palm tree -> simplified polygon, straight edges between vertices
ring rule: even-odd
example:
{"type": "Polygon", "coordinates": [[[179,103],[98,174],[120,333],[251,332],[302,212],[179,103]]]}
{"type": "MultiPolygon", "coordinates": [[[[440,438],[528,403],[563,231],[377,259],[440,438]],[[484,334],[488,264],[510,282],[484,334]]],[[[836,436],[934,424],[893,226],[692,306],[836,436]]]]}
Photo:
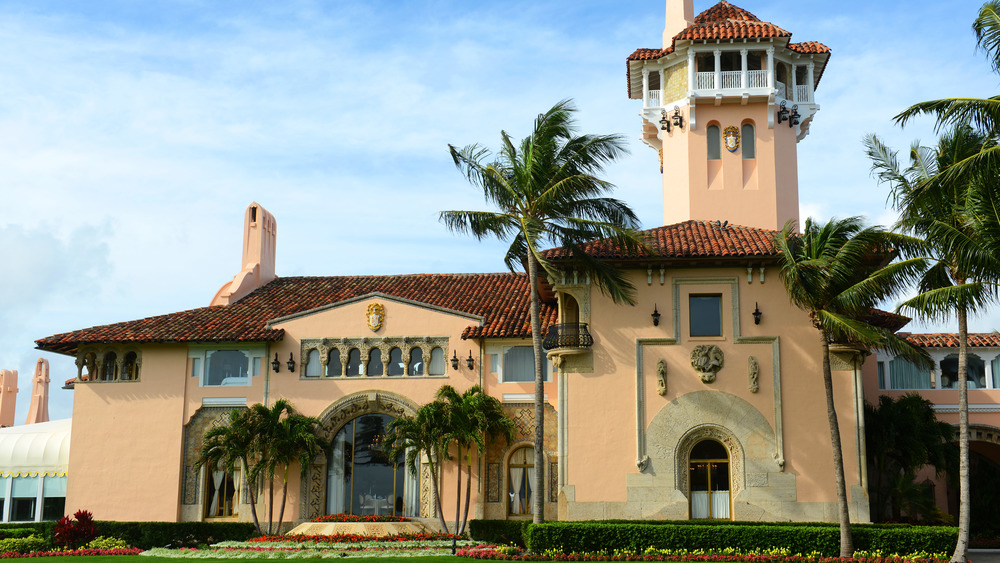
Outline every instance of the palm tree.
{"type": "Polygon", "coordinates": [[[437,393],[438,400],[443,400],[447,404],[448,432],[458,449],[457,458],[460,463],[464,461],[466,468],[466,483],[464,513],[459,526],[460,506],[461,471],[459,471],[456,487],[456,533],[460,535],[464,532],[468,519],[471,494],[472,451],[474,447],[480,457],[485,453],[487,441],[502,437],[508,442],[513,439],[515,424],[503,411],[501,403],[495,398],[486,394],[480,386],[475,385],[460,395],[451,385],[443,385],[437,393]]]}
{"type": "Polygon", "coordinates": [[[395,460],[405,455],[405,465],[412,475],[419,477],[419,462],[422,455],[427,461],[436,509],[443,532],[448,533],[449,529],[443,515],[442,505],[438,487],[440,464],[445,457],[446,441],[445,429],[446,421],[445,404],[439,401],[434,401],[421,407],[414,416],[405,415],[392,420],[387,426],[387,434],[384,444],[390,458],[395,460]]]}
{"type": "Polygon", "coordinates": [[[251,418],[251,411],[247,409],[234,409],[227,415],[227,424],[210,429],[204,436],[199,458],[195,465],[196,469],[202,466],[221,468],[232,475],[238,466],[244,473],[243,485],[250,491],[250,507],[254,525],[258,534],[263,534],[256,510],[256,480],[250,477],[255,474],[254,467],[259,457],[255,447],[256,435],[251,418]]]}
{"type": "Polygon", "coordinates": [[[282,499],[275,531],[280,532],[286,502],[290,468],[294,463],[299,466],[301,479],[306,477],[310,463],[329,446],[319,435],[319,419],[295,413],[293,409],[289,408],[289,414],[280,420],[267,447],[267,462],[276,468],[280,466],[282,475],[282,499]]]}
{"type": "Polygon", "coordinates": [[[879,398],[878,405],[865,404],[866,440],[871,467],[870,492],[875,520],[900,519],[903,512],[911,516],[922,516],[933,521],[939,518],[939,512],[925,487],[914,483],[916,472],[925,465],[932,465],[939,474],[952,464],[954,429],[950,424],[937,420],[933,410],[933,403],[916,393],[910,393],[896,399],[884,395],[879,398]],[[891,507],[892,513],[886,511],[891,507]]]}
{"type": "Polygon", "coordinates": [[[795,235],[795,222],[789,222],[776,236],[775,242],[779,253],[780,275],[791,302],[807,313],[813,326],[819,331],[822,356],[822,367],[832,444],[841,536],[841,557],[851,557],[853,552],[840,433],[834,401],[830,356],[830,342],[846,342],[869,348],[877,347],[910,358],[919,363],[928,363],[925,352],[916,349],[887,330],[869,324],[864,320],[881,301],[894,295],[906,281],[923,269],[923,260],[911,259],[882,266],[879,261],[891,246],[912,246],[913,240],[888,233],[877,227],[863,227],[859,218],[853,217],[819,225],[807,218],[801,235],[795,235]]]}
{"type": "MultiPolygon", "coordinates": [[[[605,166],[626,152],[625,140],[619,135],[576,135],[572,115],[575,110],[570,101],[564,100],[536,118],[531,135],[516,144],[507,132],[501,131],[501,150],[495,155],[475,143],[461,149],[448,145],[455,164],[471,184],[480,189],[496,211],[443,211],[439,217],[451,231],[474,235],[479,240],[492,237],[511,242],[504,260],[510,271],[522,266],[527,271],[530,299],[531,336],[534,351],[535,387],[535,467],[544,467],[544,369],[538,286],[544,272],[555,276],[556,268],[540,253],[545,245],[565,246],[570,252],[577,270],[585,271],[597,282],[600,289],[617,303],[634,304],[634,288],[620,271],[591,257],[580,248],[580,244],[598,238],[609,239],[623,249],[638,252],[643,246],[637,231],[639,224],[637,216],[624,202],[603,195],[613,190],[613,185],[599,177],[605,166]]],[[[537,471],[533,491],[538,499],[544,498],[544,471],[537,471]]],[[[533,522],[544,521],[544,502],[535,502],[533,522]]]]}
{"type": "Polygon", "coordinates": [[[263,475],[268,484],[268,491],[267,534],[273,533],[274,486],[278,462],[272,457],[274,443],[278,438],[278,434],[282,418],[294,413],[291,403],[284,399],[278,399],[271,408],[259,403],[250,406],[251,425],[255,433],[255,439],[254,446],[259,456],[259,460],[251,471],[251,478],[255,481],[263,475]]]}
{"type": "Polygon", "coordinates": [[[943,134],[936,147],[923,147],[914,142],[910,150],[909,165],[902,170],[896,152],[889,149],[875,136],[868,136],[865,141],[875,177],[890,186],[892,202],[900,215],[896,228],[924,239],[927,244],[925,250],[935,262],[919,282],[919,295],[903,303],[900,307],[925,318],[943,320],[953,315],[957,318],[959,342],[958,375],[959,405],[959,534],[952,562],[966,562],[970,521],[968,403],[967,390],[968,342],[968,313],[982,307],[995,298],[995,285],[987,282],[997,279],[998,271],[982,267],[995,263],[988,252],[974,251],[977,245],[957,243],[955,239],[974,242],[978,235],[970,200],[978,187],[991,183],[998,174],[990,174],[984,169],[972,167],[958,174],[950,174],[949,170],[968,162],[993,144],[989,136],[963,123],[958,123],[943,134]]]}

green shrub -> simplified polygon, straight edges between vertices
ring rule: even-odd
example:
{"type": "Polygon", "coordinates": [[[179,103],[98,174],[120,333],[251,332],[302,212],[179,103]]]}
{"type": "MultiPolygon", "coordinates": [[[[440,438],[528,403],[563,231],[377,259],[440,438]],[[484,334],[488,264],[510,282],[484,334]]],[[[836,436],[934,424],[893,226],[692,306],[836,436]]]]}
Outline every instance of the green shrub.
{"type": "Polygon", "coordinates": [[[253,524],[246,522],[133,522],[99,521],[97,525],[102,535],[123,540],[132,546],[146,550],[156,547],[195,547],[200,544],[210,544],[222,541],[244,541],[256,536],[253,524]]]}
{"type": "Polygon", "coordinates": [[[37,533],[37,530],[33,528],[27,528],[19,527],[15,528],[6,528],[0,529],[0,539],[11,538],[25,538],[37,533]]]}
{"type": "MultiPolygon", "coordinates": [[[[582,553],[621,549],[641,552],[650,547],[660,549],[712,549],[734,548],[746,551],[774,548],[787,548],[793,553],[807,554],[815,551],[827,556],[836,556],[839,552],[839,529],[837,525],[804,525],[800,524],[732,522],[720,523],[690,523],[636,522],[627,523],[559,522],[531,525],[526,531],[526,544],[531,551],[537,553],[554,550],[564,553],[582,553]]],[[[957,540],[957,529],[941,527],[854,525],[852,529],[855,549],[868,551],[881,550],[887,553],[948,552],[957,540]]]]}
{"type": "Polygon", "coordinates": [[[470,520],[469,525],[469,534],[471,539],[485,543],[500,545],[514,544],[525,548],[525,535],[527,527],[531,524],[531,520],[470,520]]]}
{"type": "Polygon", "coordinates": [[[107,550],[122,549],[126,549],[132,547],[124,540],[112,537],[99,536],[84,546],[87,549],[103,549],[107,550]]]}
{"type": "Polygon", "coordinates": [[[20,537],[0,539],[0,553],[14,552],[23,554],[47,549],[47,543],[44,538],[34,535],[26,537],[20,537]]]}

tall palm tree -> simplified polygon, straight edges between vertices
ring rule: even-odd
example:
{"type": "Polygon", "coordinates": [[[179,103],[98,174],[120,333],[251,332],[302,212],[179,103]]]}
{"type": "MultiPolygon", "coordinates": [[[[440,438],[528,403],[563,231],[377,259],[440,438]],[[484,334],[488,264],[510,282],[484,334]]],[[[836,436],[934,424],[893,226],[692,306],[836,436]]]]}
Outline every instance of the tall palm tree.
{"type": "Polygon", "coordinates": [[[881,301],[895,295],[907,281],[919,273],[924,267],[923,261],[915,258],[882,266],[879,260],[893,246],[909,246],[914,243],[907,238],[885,232],[879,227],[863,227],[859,218],[853,217],[819,225],[807,218],[801,235],[796,235],[794,222],[790,222],[776,235],[775,240],[779,253],[780,275],[791,302],[808,314],[812,324],[819,332],[822,356],[822,374],[825,390],[833,453],[841,537],[841,557],[851,557],[853,550],[840,433],[835,405],[829,352],[831,342],[848,342],[868,348],[881,348],[924,364],[928,363],[925,352],[914,348],[887,330],[869,324],[864,320],[881,301]]]}
{"type": "MultiPolygon", "coordinates": [[[[280,532],[287,497],[290,468],[293,464],[297,464],[300,470],[300,478],[305,479],[309,466],[314,459],[329,446],[319,434],[319,419],[295,413],[290,407],[289,413],[279,421],[273,432],[270,443],[266,445],[268,463],[276,469],[280,467],[282,482],[282,498],[275,531],[280,532]]],[[[275,471],[271,470],[272,478],[275,471]]]]}
{"type": "Polygon", "coordinates": [[[196,469],[202,466],[222,468],[232,475],[239,466],[243,472],[243,486],[249,490],[250,507],[254,525],[258,534],[263,534],[256,509],[257,490],[256,481],[250,477],[257,472],[253,469],[259,459],[259,455],[255,448],[256,434],[251,417],[251,411],[247,409],[234,409],[227,415],[227,424],[211,428],[204,436],[199,458],[195,465],[196,469]]]}
{"type": "Polygon", "coordinates": [[[456,533],[460,535],[464,532],[468,519],[471,494],[472,453],[474,447],[480,458],[485,454],[487,442],[501,437],[508,443],[513,439],[515,424],[503,411],[500,401],[484,392],[480,386],[476,385],[460,394],[451,386],[445,384],[437,393],[438,400],[444,400],[447,405],[449,424],[449,431],[458,446],[458,459],[460,463],[464,461],[466,468],[466,485],[464,507],[460,526],[459,518],[461,471],[456,486],[456,533]]]}
{"type": "Polygon", "coordinates": [[[251,406],[249,414],[255,434],[254,446],[259,456],[259,460],[251,471],[251,478],[255,481],[263,476],[268,485],[267,534],[273,533],[274,497],[274,489],[277,467],[280,462],[275,460],[272,455],[274,442],[278,439],[278,434],[282,418],[295,413],[291,403],[284,399],[279,399],[270,407],[258,403],[251,406]]]}
{"type": "MultiPolygon", "coordinates": [[[[443,211],[439,217],[451,231],[474,235],[478,240],[493,238],[511,242],[504,259],[511,272],[522,266],[527,272],[530,291],[530,314],[535,376],[535,467],[544,467],[544,368],[538,287],[543,271],[553,276],[557,269],[540,253],[546,245],[563,246],[570,251],[577,270],[588,272],[602,291],[618,303],[634,304],[634,288],[620,271],[591,257],[580,248],[581,243],[600,238],[609,239],[623,249],[639,252],[643,245],[636,230],[639,225],[638,217],[623,201],[603,196],[615,187],[599,177],[605,166],[626,152],[625,140],[619,135],[576,135],[572,115],[575,110],[570,101],[564,100],[536,118],[531,135],[516,144],[507,132],[501,131],[501,150],[494,155],[476,143],[460,149],[449,145],[454,163],[472,185],[482,190],[487,201],[496,211],[443,211]]],[[[538,470],[533,488],[535,498],[544,499],[544,471],[538,470]]],[[[533,522],[544,521],[544,502],[534,502],[533,522]]]]}
{"type": "Polygon", "coordinates": [[[911,146],[908,167],[901,168],[896,152],[888,148],[875,136],[868,136],[865,141],[874,176],[891,187],[890,198],[900,215],[896,228],[926,240],[925,252],[935,261],[919,282],[919,295],[902,303],[901,308],[925,318],[940,320],[956,316],[959,340],[958,377],[959,403],[959,534],[952,562],[966,562],[970,522],[969,443],[967,381],[968,349],[968,314],[983,307],[996,297],[995,285],[989,282],[998,276],[998,270],[983,270],[983,252],[970,253],[971,246],[956,244],[956,235],[964,240],[976,239],[977,228],[970,200],[977,187],[992,183],[1000,174],[990,174],[988,170],[972,167],[958,174],[948,174],[951,170],[979,154],[994,144],[989,136],[963,123],[958,123],[943,134],[935,147],[923,147],[916,143],[911,146]]]}
{"type": "Polygon", "coordinates": [[[427,460],[436,511],[443,531],[448,534],[449,529],[444,518],[439,488],[440,463],[444,460],[447,440],[445,432],[446,416],[444,403],[436,400],[421,407],[414,416],[403,415],[393,420],[387,425],[387,434],[384,444],[390,459],[396,460],[405,455],[405,465],[412,475],[419,477],[419,464],[422,456],[427,460]]]}

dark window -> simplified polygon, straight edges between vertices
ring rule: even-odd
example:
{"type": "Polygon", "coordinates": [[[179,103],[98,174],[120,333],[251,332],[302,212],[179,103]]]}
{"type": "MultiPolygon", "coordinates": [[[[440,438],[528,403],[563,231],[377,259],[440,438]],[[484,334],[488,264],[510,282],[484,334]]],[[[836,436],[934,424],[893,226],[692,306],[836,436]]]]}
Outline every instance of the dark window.
{"type": "Polygon", "coordinates": [[[721,295],[689,295],[690,327],[690,336],[694,337],[715,336],[722,336],[722,326],[721,295]]]}
{"type": "Polygon", "coordinates": [[[721,133],[719,125],[709,125],[706,130],[707,144],[707,156],[708,160],[721,160],[721,133]]]}

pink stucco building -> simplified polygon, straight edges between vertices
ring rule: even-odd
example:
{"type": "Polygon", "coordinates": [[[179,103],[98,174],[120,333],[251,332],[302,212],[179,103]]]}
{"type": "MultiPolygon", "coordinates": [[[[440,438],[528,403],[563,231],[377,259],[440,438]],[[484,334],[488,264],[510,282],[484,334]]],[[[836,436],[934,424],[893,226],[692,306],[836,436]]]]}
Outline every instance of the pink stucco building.
{"type": "MultiPolygon", "coordinates": [[[[202,435],[231,409],[282,398],[321,421],[332,448],[309,467],[305,483],[293,475],[289,512],[298,520],[336,511],[430,516],[433,504],[427,474],[409,475],[381,452],[378,443],[386,422],[431,400],[442,383],[464,390],[477,383],[500,400],[519,428],[511,444],[493,444],[475,464],[473,511],[477,518],[525,518],[539,501],[551,519],[656,518],[729,518],[743,520],[835,520],[837,511],[818,339],[806,315],[789,303],[779,279],[772,236],[786,221],[798,219],[797,144],[808,134],[818,107],[814,96],[831,52],[819,42],[792,42],[791,33],[724,1],[695,16],[691,0],[667,0],[663,47],[638,50],[628,57],[628,96],[640,101],[642,139],[661,155],[664,225],[647,231],[654,254],[637,259],[594,245],[594,252],[622,268],[638,289],[636,306],[616,306],[567,262],[561,275],[545,283],[542,325],[549,350],[544,467],[533,467],[532,367],[526,277],[518,273],[307,277],[276,277],[277,219],[253,202],[245,212],[241,268],[206,307],[59,334],[36,341],[40,349],[76,357],[77,367],[66,510],[86,507],[105,520],[249,519],[239,476],[194,467],[202,435]],[[545,474],[544,499],[532,494],[532,474],[545,474]]],[[[868,520],[863,413],[864,392],[875,393],[879,364],[846,347],[832,353],[852,520],[868,520]]],[[[441,490],[445,507],[454,502],[448,487],[441,490]]]]}

